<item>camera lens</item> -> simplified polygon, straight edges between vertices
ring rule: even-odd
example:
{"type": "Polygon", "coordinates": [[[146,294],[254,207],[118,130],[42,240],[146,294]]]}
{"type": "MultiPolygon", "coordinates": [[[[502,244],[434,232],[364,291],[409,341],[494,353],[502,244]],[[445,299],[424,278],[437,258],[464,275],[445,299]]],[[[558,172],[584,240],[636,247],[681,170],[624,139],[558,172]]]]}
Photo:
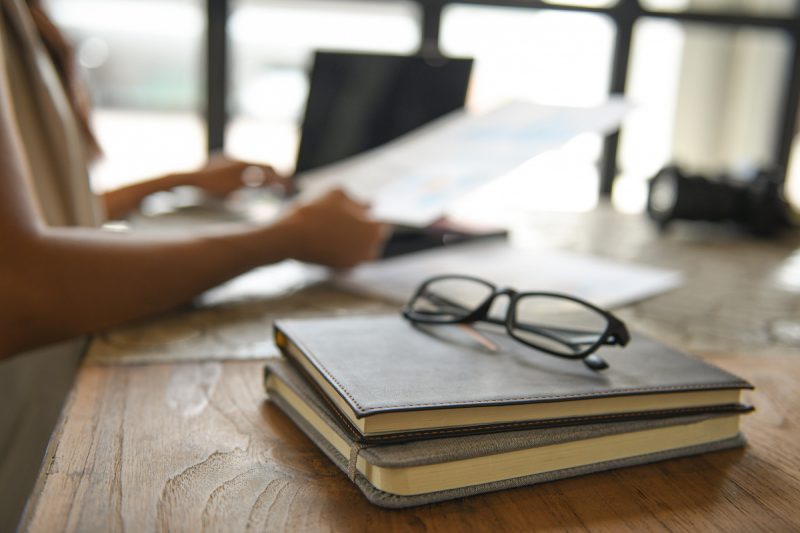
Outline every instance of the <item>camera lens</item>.
{"type": "Polygon", "coordinates": [[[781,183],[776,174],[763,171],[749,182],[736,182],[724,177],[714,180],[699,176],[688,176],[675,166],[667,166],[660,171],[650,180],[647,207],[648,215],[663,228],[674,220],[716,221],[733,221],[742,224],[758,234],[770,234],[791,225],[788,204],[783,200],[781,183]]]}

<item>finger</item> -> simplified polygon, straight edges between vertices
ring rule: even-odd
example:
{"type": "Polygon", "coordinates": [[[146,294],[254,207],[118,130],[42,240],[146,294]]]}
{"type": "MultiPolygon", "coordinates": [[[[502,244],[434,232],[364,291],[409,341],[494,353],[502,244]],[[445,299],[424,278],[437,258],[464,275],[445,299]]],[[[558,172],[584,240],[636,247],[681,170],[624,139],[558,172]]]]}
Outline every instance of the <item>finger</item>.
{"type": "Polygon", "coordinates": [[[210,169],[214,169],[228,166],[235,162],[228,159],[223,152],[215,151],[209,155],[206,163],[206,167],[210,169]]]}
{"type": "Polygon", "coordinates": [[[367,211],[371,208],[371,204],[368,202],[351,198],[351,202],[354,203],[352,204],[363,211],[367,211]]]}
{"type": "Polygon", "coordinates": [[[246,165],[240,173],[241,181],[246,187],[259,187],[264,186],[267,180],[267,173],[263,167],[258,165],[246,165]]]}
{"type": "Polygon", "coordinates": [[[369,202],[354,198],[341,189],[336,189],[341,192],[340,198],[342,202],[350,208],[352,212],[355,212],[363,215],[371,208],[371,204],[369,202]]]}
{"type": "Polygon", "coordinates": [[[295,192],[295,185],[294,180],[275,171],[272,167],[267,165],[268,166],[262,167],[265,173],[264,185],[274,189],[281,194],[289,194],[295,192]]]}
{"type": "Polygon", "coordinates": [[[289,179],[281,175],[268,165],[262,165],[252,164],[244,166],[240,173],[242,183],[246,186],[251,187],[259,187],[272,186],[280,188],[284,192],[291,190],[291,183],[289,179]]]}
{"type": "Polygon", "coordinates": [[[350,200],[350,199],[346,192],[341,187],[337,187],[328,191],[325,195],[326,198],[337,201],[350,200]]]}
{"type": "Polygon", "coordinates": [[[394,229],[394,225],[383,223],[379,223],[379,242],[382,242],[389,238],[394,229]]]}
{"type": "Polygon", "coordinates": [[[288,183],[289,179],[276,171],[272,166],[268,165],[260,165],[260,168],[264,171],[266,181],[271,184],[281,184],[288,183]]]}
{"type": "Polygon", "coordinates": [[[383,255],[384,247],[392,230],[392,226],[387,224],[379,223],[374,223],[375,227],[375,234],[372,243],[372,245],[365,260],[370,261],[376,260],[383,255]]]}

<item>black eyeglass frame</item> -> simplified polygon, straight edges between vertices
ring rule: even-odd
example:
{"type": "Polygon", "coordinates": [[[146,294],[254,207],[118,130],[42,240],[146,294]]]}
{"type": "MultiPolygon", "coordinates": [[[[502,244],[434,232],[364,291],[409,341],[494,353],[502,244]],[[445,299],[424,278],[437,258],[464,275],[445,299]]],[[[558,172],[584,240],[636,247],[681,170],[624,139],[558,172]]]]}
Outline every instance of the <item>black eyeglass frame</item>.
{"type": "Polygon", "coordinates": [[[608,364],[593,352],[603,345],[617,345],[624,346],[630,341],[630,335],[626,326],[621,320],[611,313],[577,297],[561,293],[551,292],[519,292],[514,289],[506,287],[500,288],[485,280],[471,276],[453,274],[455,275],[440,275],[429,278],[422,282],[402,310],[402,315],[408,320],[415,323],[436,324],[465,324],[481,321],[503,326],[512,338],[534,349],[559,357],[570,359],[581,359],[589,367],[595,370],[608,369],[608,364]],[[517,302],[523,298],[533,296],[549,297],[568,300],[587,307],[606,319],[606,327],[596,341],[581,351],[573,354],[558,352],[525,340],[514,333],[514,327],[519,325],[516,321],[517,302]],[[464,280],[482,284],[492,291],[486,299],[473,310],[462,316],[450,316],[420,312],[413,309],[413,305],[424,293],[428,286],[436,282],[447,279],[464,280]],[[492,318],[488,314],[493,303],[500,296],[509,296],[508,310],[504,320],[492,318]]]}

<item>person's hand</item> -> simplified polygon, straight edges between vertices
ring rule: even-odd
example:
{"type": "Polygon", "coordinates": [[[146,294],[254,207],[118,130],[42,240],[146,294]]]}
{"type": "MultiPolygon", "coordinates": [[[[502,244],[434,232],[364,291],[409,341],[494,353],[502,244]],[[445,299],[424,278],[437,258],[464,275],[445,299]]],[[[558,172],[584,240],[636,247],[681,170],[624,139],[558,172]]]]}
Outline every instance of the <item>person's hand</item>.
{"type": "Polygon", "coordinates": [[[236,190],[245,186],[258,187],[273,187],[278,189],[283,193],[291,192],[291,180],[277,173],[271,166],[232,160],[228,159],[221,155],[215,155],[210,157],[206,166],[194,174],[192,185],[200,188],[212,196],[223,198],[236,190]]]}
{"type": "Polygon", "coordinates": [[[377,258],[388,231],[388,227],[369,218],[367,206],[351,199],[342,190],[336,189],[307,204],[296,206],[279,222],[289,239],[290,257],[302,261],[315,263],[336,268],[349,268],[359,263],[377,258]]]}

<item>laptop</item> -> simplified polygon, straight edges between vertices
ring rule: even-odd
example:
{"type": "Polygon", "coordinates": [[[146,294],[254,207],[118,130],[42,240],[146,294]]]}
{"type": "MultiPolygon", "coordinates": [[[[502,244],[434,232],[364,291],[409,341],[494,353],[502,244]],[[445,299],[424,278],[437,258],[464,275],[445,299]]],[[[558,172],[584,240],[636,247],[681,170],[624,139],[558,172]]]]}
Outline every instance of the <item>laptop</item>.
{"type": "Polygon", "coordinates": [[[464,106],[473,60],[468,58],[453,58],[325,51],[317,51],[314,56],[310,77],[310,87],[302,126],[296,166],[297,173],[335,162],[386,143],[448,113],[464,106]]]}

